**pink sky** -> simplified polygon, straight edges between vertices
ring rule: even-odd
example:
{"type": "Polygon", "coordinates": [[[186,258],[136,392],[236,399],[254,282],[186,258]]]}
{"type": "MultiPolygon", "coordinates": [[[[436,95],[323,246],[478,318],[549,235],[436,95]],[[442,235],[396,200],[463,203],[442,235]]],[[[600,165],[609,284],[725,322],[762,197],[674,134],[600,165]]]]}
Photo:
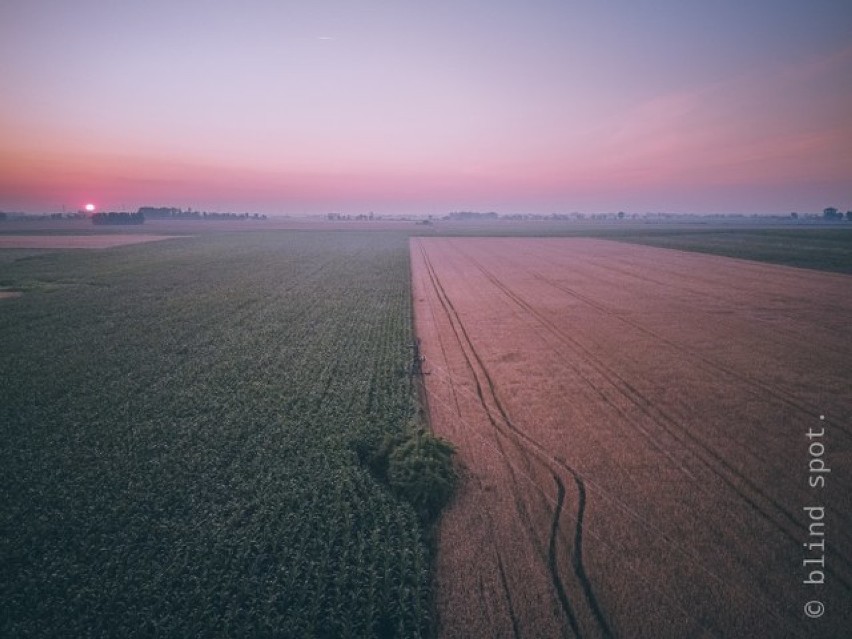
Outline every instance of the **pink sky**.
{"type": "Polygon", "coordinates": [[[0,6],[0,71],[5,95],[0,107],[0,210],[33,212],[75,210],[90,200],[103,209],[132,209],[145,205],[284,214],[347,212],[442,214],[452,210],[496,210],[502,212],[637,211],[767,213],[820,210],[827,205],[852,210],[852,46],[852,11],[835,2],[759,2],[721,8],[693,2],[659,2],[653,11],[627,2],[598,7],[565,3],[475,2],[433,3],[341,2],[147,3],[136,6],[88,0],[68,4],[38,0],[0,6]]]}

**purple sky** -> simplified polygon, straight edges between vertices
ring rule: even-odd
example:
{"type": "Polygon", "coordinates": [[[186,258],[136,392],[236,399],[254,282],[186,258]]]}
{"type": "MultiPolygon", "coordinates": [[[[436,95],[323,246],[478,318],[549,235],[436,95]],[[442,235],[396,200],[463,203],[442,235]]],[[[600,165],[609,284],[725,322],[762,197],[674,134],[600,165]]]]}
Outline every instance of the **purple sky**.
{"type": "Polygon", "coordinates": [[[19,0],[0,3],[0,210],[33,212],[75,210],[91,200],[101,209],[134,209],[142,204],[287,214],[341,212],[441,214],[454,210],[545,213],[579,211],[782,213],[852,207],[852,4],[848,0],[700,2],[694,1],[554,2],[258,1],[232,2],[19,0]]]}

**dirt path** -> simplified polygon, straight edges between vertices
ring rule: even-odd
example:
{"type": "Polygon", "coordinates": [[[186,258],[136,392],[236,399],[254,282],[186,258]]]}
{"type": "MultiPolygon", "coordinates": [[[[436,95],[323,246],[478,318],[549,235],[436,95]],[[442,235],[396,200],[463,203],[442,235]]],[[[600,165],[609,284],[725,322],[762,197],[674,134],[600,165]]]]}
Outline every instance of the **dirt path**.
{"type": "Polygon", "coordinates": [[[852,547],[850,493],[852,399],[848,382],[852,369],[850,277],[596,240],[574,239],[412,239],[416,329],[422,341],[430,412],[435,430],[456,443],[465,477],[458,498],[441,523],[438,564],[438,603],[443,637],[538,637],[833,636],[852,622],[852,547]],[[803,543],[811,541],[804,506],[825,505],[832,552],[825,568],[826,587],[803,586],[803,543]],[[824,444],[836,469],[823,490],[808,487],[808,428],[827,428],[824,444]],[[822,619],[808,620],[802,612],[805,602],[822,597],[828,610],[822,619]]]}

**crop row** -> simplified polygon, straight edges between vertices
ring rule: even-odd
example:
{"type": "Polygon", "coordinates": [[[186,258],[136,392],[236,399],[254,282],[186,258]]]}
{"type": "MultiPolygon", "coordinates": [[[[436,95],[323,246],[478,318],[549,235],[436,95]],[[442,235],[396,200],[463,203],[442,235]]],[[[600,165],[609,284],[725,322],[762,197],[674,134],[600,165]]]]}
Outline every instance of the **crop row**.
{"type": "Polygon", "coordinates": [[[0,492],[4,506],[0,521],[0,595],[4,603],[0,635],[7,636],[366,636],[422,636],[430,631],[429,560],[415,511],[389,493],[360,463],[352,442],[378,439],[403,427],[412,410],[409,378],[410,296],[406,237],[390,233],[246,233],[203,236],[88,253],[53,253],[3,264],[2,280],[33,289],[0,308],[0,437],[0,492]]]}

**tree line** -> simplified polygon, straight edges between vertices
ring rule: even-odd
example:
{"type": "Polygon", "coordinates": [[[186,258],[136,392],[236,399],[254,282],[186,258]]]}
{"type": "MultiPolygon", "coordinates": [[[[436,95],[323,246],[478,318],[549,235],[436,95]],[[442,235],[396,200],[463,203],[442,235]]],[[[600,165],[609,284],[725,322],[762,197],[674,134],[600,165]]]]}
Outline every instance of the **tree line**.
{"type": "Polygon", "coordinates": [[[145,223],[145,216],[141,213],[113,212],[97,213],[92,216],[92,223],[96,225],[137,225],[145,223]]]}
{"type": "Polygon", "coordinates": [[[157,207],[145,206],[138,209],[137,214],[143,215],[150,219],[210,220],[231,220],[248,219],[263,220],[267,219],[266,215],[244,213],[240,214],[227,212],[223,213],[216,212],[194,211],[190,208],[185,211],[179,208],[171,207],[157,207]]]}

